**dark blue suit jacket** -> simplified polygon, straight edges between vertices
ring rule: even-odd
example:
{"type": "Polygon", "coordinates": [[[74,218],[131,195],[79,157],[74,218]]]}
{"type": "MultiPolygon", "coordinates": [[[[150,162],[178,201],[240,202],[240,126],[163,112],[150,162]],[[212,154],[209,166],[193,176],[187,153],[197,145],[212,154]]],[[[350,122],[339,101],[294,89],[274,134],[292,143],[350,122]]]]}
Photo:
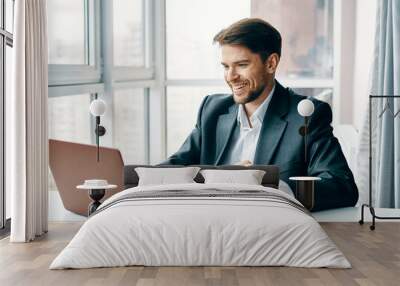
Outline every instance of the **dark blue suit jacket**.
{"type": "MultiPolygon", "coordinates": [[[[304,123],[304,118],[297,113],[297,106],[300,101],[305,98],[282,86],[277,81],[275,91],[264,118],[253,164],[274,164],[280,167],[281,179],[289,183],[292,189],[296,189],[293,181],[288,180],[290,176],[318,176],[323,179],[315,184],[315,203],[312,211],[339,207],[354,206],[358,199],[358,191],[352,173],[349,168],[338,141],[333,135],[331,126],[332,116],[331,108],[327,103],[314,99],[315,110],[309,121],[309,128],[307,148],[307,158],[305,159],[305,151],[304,139],[299,133],[299,129],[304,123]]],[[[177,152],[162,164],[191,165],[196,164],[219,165],[226,154],[230,139],[237,128],[237,113],[238,107],[231,94],[218,94],[205,97],[199,111],[196,126],[177,152]]]]}

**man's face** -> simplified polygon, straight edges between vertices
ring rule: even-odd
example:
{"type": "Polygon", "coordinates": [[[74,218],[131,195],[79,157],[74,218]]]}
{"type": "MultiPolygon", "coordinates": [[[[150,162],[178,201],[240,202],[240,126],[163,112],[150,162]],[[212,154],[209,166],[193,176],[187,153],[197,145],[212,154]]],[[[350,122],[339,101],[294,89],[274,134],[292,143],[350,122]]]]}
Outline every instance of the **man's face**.
{"type": "Polygon", "coordinates": [[[221,46],[222,64],[224,68],[224,76],[225,80],[232,90],[234,101],[238,104],[243,104],[254,101],[256,99],[262,94],[266,87],[269,79],[272,75],[267,72],[266,64],[264,63],[259,55],[252,52],[247,48],[243,46],[225,44],[221,46]]]}

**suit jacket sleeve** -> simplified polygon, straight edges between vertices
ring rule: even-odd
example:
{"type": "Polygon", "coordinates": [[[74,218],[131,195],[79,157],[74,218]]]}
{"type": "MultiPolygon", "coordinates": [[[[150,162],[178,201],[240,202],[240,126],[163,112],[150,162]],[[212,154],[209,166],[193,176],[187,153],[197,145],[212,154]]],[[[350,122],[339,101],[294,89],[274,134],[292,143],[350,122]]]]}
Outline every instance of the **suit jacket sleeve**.
{"type": "Polygon", "coordinates": [[[203,112],[205,108],[207,102],[208,96],[206,96],[201,103],[197,118],[197,121],[195,126],[178,151],[172,155],[165,161],[160,164],[162,165],[187,165],[200,164],[201,149],[202,131],[202,120],[203,112]]]}
{"type": "Polygon", "coordinates": [[[322,181],[317,181],[315,185],[315,202],[313,211],[334,208],[354,206],[358,199],[358,191],[351,171],[342,152],[340,145],[337,139],[333,136],[331,124],[332,118],[332,112],[330,106],[326,103],[321,103],[317,104],[315,111],[310,120],[309,128],[308,159],[308,175],[321,177],[322,181]]]}

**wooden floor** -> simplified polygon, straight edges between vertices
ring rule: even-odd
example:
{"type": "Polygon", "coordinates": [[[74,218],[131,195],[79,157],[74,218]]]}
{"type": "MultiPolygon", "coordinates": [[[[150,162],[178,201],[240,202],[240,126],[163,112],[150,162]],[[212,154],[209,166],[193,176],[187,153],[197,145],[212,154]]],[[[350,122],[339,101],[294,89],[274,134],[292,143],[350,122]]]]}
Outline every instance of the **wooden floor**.
{"type": "Polygon", "coordinates": [[[336,269],[312,269],[281,267],[137,267],[107,268],[83,270],[48,270],[49,264],[63,248],[80,227],[81,223],[52,223],[48,234],[32,243],[24,244],[10,244],[7,238],[0,241],[0,286],[35,285],[66,285],[70,286],[79,285],[138,285],[142,286],[159,285],[175,286],[184,285],[225,285],[229,286],[240,285],[335,285],[380,285],[385,286],[400,285],[400,223],[388,222],[378,222],[376,231],[370,231],[367,225],[360,226],[356,223],[320,223],[349,260],[354,268],[348,270],[336,269]]]}

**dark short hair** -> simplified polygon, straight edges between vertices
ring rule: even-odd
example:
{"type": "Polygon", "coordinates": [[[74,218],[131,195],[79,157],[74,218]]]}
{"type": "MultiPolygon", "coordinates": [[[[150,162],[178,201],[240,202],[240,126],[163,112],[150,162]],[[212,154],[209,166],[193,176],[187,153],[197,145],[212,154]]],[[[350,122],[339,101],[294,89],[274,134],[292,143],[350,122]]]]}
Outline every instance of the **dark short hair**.
{"type": "Polygon", "coordinates": [[[214,43],[218,42],[221,46],[226,44],[243,46],[248,48],[254,53],[258,53],[264,62],[272,53],[276,53],[281,57],[281,46],[282,40],[279,31],[266,21],[256,18],[245,18],[234,23],[227,28],[222,30],[216,34],[213,40],[214,43]]]}

